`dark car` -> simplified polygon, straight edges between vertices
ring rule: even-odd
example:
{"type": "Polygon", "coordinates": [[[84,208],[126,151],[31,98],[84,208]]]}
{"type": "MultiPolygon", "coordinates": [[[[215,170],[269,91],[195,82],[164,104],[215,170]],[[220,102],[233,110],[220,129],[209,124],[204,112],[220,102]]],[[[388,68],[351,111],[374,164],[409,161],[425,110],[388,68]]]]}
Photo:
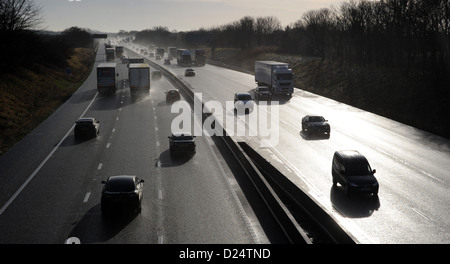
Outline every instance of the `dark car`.
{"type": "Polygon", "coordinates": [[[258,86],[255,90],[255,98],[259,100],[270,100],[272,96],[272,95],[268,87],[266,86],[258,86]]]}
{"type": "Polygon", "coordinates": [[[234,110],[236,111],[240,111],[244,110],[246,112],[253,111],[254,105],[254,101],[250,93],[246,92],[238,92],[234,94],[234,110]]]}
{"type": "Polygon", "coordinates": [[[77,120],[75,124],[74,133],[75,138],[88,137],[96,137],[99,133],[99,121],[92,117],[85,117],[77,120]]]}
{"type": "Polygon", "coordinates": [[[187,76],[195,76],[195,72],[194,69],[190,68],[188,68],[187,70],[186,68],[184,75],[187,76]]]}
{"type": "Polygon", "coordinates": [[[374,196],[378,196],[379,184],[374,175],[377,170],[372,169],[366,157],[356,150],[344,150],[342,151],[336,151],[334,154],[332,164],[332,176],[333,186],[336,186],[338,182],[344,189],[346,194],[357,193],[355,192],[373,194],[374,196]]]}
{"type": "Polygon", "coordinates": [[[144,180],[140,179],[136,176],[130,175],[119,175],[117,176],[110,176],[106,181],[102,181],[102,184],[104,184],[101,197],[101,207],[102,213],[106,214],[114,212],[121,212],[125,211],[136,212],[140,212],[143,194],[143,186],[144,180]]]}
{"type": "Polygon", "coordinates": [[[194,136],[189,132],[175,132],[170,136],[168,136],[169,140],[169,142],[170,154],[173,155],[178,152],[185,152],[196,153],[196,149],[195,136],[194,136]]]}
{"type": "Polygon", "coordinates": [[[170,102],[180,100],[181,97],[179,91],[176,89],[168,89],[170,90],[166,91],[166,101],[170,102]]]}
{"type": "Polygon", "coordinates": [[[306,115],[306,116],[302,118],[302,131],[308,133],[308,134],[317,133],[323,133],[327,135],[328,137],[330,136],[331,128],[328,122],[323,116],[315,115],[306,115]]]}
{"type": "Polygon", "coordinates": [[[171,65],[171,63],[170,58],[168,58],[164,60],[164,65],[171,65]]]}

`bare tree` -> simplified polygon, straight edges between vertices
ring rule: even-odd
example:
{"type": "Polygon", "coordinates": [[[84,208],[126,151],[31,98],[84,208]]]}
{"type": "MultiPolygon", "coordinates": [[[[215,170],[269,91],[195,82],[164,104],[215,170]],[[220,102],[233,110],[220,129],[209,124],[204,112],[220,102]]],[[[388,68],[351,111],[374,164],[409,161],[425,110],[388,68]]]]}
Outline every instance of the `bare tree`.
{"type": "Polygon", "coordinates": [[[8,32],[28,30],[36,29],[43,21],[41,14],[41,8],[34,3],[33,1],[29,0],[0,0],[0,31],[4,32],[8,32]]]}
{"type": "Polygon", "coordinates": [[[282,29],[280,21],[276,17],[270,16],[266,16],[268,17],[259,17],[256,19],[255,26],[255,35],[258,47],[264,44],[269,40],[271,34],[272,34],[276,31],[282,29]]]}

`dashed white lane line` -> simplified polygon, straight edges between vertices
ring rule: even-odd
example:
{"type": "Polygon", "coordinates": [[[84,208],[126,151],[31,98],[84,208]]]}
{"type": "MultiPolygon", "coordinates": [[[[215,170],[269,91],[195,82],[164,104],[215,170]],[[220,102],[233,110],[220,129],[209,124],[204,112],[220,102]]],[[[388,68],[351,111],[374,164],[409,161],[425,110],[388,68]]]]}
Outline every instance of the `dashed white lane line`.
{"type": "MultiPolygon", "coordinates": [[[[17,197],[28,184],[40,170],[53,155],[60,146],[69,135],[71,133],[75,126],[75,124],[74,124],[48,155],[33,172],[27,179],[13,195],[0,209],[0,215],[4,214],[3,213],[9,206],[17,197]]],[[[95,100],[98,95],[98,91],[89,104],[80,116],[79,118],[83,117],[89,109],[95,100]]]]}
{"type": "Polygon", "coordinates": [[[164,243],[164,239],[163,235],[158,235],[158,244],[163,244],[164,243]]]}
{"type": "Polygon", "coordinates": [[[107,143],[106,148],[110,148],[111,143],[107,143]]]}
{"type": "Polygon", "coordinates": [[[85,204],[87,202],[89,198],[91,193],[89,192],[87,192],[83,201],[85,204]]]}
{"type": "Polygon", "coordinates": [[[96,169],[100,170],[101,170],[101,169],[103,165],[103,163],[99,163],[98,168],[96,169]]]}

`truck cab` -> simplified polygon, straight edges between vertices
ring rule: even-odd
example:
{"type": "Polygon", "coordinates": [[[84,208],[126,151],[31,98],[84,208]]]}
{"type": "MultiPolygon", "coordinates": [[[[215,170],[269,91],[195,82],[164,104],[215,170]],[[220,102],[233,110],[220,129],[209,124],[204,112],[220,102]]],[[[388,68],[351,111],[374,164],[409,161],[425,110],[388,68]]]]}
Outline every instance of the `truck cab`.
{"type": "Polygon", "coordinates": [[[272,61],[255,61],[255,82],[257,82],[258,86],[268,86],[273,96],[277,94],[282,95],[286,95],[291,96],[293,93],[294,84],[293,75],[293,71],[289,67],[287,63],[272,61]]]}

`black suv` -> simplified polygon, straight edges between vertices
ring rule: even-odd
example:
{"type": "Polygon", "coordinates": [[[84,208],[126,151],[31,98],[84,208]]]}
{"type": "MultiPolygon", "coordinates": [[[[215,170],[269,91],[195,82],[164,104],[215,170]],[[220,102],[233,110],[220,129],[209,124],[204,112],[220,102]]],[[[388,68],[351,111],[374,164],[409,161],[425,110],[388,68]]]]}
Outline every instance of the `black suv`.
{"type": "Polygon", "coordinates": [[[119,211],[128,210],[139,213],[141,210],[141,206],[143,194],[143,186],[144,180],[140,179],[133,175],[119,175],[117,176],[111,176],[105,181],[100,182],[105,185],[102,190],[101,199],[101,209],[103,214],[111,213],[115,210],[119,211]]]}
{"type": "Polygon", "coordinates": [[[374,196],[378,196],[379,184],[374,175],[376,171],[375,169],[372,170],[368,160],[362,154],[355,150],[343,150],[334,152],[332,164],[332,174],[333,186],[336,186],[338,182],[344,189],[346,194],[350,194],[356,192],[373,194],[374,196]]]}
{"type": "Polygon", "coordinates": [[[76,139],[83,137],[96,137],[99,133],[99,121],[92,117],[85,117],[77,120],[75,126],[74,131],[74,135],[76,139]]]}
{"type": "Polygon", "coordinates": [[[308,134],[315,133],[322,133],[326,135],[328,137],[330,136],[331,128],[328,122],[323,116],[315,115],[307,115],[302,118],[301,127],[302,125],[302,130],[303,132],[307,132],[308,134]]]}

